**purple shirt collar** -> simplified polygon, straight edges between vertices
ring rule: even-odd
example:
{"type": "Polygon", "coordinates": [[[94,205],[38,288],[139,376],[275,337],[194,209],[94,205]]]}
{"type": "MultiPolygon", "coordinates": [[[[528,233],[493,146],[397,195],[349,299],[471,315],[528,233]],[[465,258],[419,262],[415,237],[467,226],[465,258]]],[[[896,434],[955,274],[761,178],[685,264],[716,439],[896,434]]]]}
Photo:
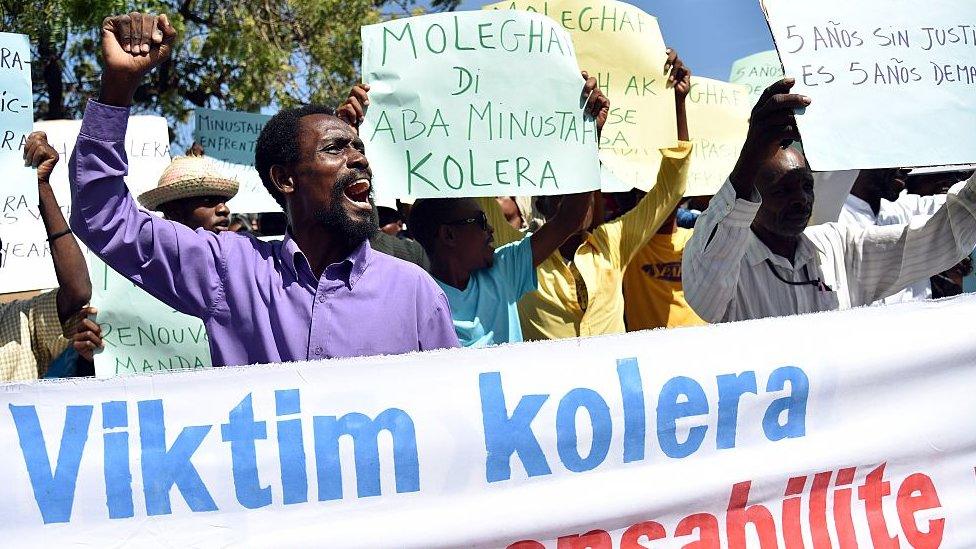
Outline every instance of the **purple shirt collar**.
{"type": "MultiPolygon", "coordinates": [[[[367,238],[342,261],[327,266],[323,276],[331,280],[339,279],[343,281],[349,289],[353,289],[356,283],[361,277],[367,268],[374,253],[367,238]]],[[[298,246],[289,229],[284,236],[281,247],[282,262],[297,279],[310,284],[314,287],[319,283],[312,272],[307,258],[298,246]]]]}

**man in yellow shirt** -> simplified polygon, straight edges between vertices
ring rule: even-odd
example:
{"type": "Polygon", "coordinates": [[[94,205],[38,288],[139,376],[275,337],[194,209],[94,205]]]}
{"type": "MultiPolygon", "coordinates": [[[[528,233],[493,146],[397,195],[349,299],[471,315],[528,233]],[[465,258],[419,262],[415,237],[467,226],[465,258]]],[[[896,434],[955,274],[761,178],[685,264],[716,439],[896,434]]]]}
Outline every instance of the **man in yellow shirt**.
{"type": "Polygon", "coordinates": [[[625,312],[627,331],[634,331],[664,327],[669,328],[706,324],[686,302],[681,281],[682,256],[685,245],[693,234],[693,230],[677,227],[676,209],[651,239],[646,246],[639,251],[629,265],[624,276],[624,290],[625,312]]]}
{"type": "MultiPolygon", "coordinates": [[[[676,147],[660,151],[663,157],[656,184],[633,210],[610,222],[602,223],[602,217],[596,214],[588,230],[576,234],[537,267],[538,290],[525,295],[518,303],[523,335],[525,341],[620,333],[625,332],[623,285],[624,271],[637,252],[643,248],[674,209],[684,194],[692,146],[689,140],[685,110],[685,99],[690,90],[690,73],[673,50],[669,50],[670,81],[674,84],[679,143],[676,147]]],[[[496,229],[495,238],[499,246],[521,239],[525,235],[509,227],[495,199],[479,199],[492,225],[496,229]]],[[[540,197],[535,204],[543,215],[556,210],[559,197],[540,197]]]]}

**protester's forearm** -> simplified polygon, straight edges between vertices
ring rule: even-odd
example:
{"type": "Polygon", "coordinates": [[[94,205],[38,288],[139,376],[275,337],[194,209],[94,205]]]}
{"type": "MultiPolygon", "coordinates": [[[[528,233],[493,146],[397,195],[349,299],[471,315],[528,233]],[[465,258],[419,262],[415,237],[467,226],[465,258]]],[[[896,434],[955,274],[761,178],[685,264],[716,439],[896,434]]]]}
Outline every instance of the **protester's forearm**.
{"type": "Polygon", "coordinates": [[[101,86],[98,101],[103,104],[118,107],[128,107],[132,104],[135,92],[139,85],[138,81],[131,81],[130,77],[115,74],[103,73],[101,81],[101,86]]]}
{"type": "Polygon", "coordinates": [[[731,311],[740,274],[741,264],[749,244],[751,231],[750,226],[759,208],[759,203],[739,200],[735,198],[733,190],[727,183],[712,200],[709,206],[698,220],[691,238],[685,248],[682,258],[682,284],[687,302],[702,319],[712,323],[721,322],[731,317],[731,311]]]}
{"type": "Polygon", "coordinates": [[[589,193],[582,193],[578,195],[572,195],[565,197],[557,214],[532,235],[531,245],[533,254],[533,265],[537,266],[556,251],[570,236],[581,230],[590,202],[589,193]]]}
{"type": "Polygon", "coordinates": [[[57,236],[50,244],[51,253],[56,275],[59,285],[59,291],[57,300],[59,317],[63,322],[89,302],[92,292],[91,282],[84,257],[74,237],[70,234],[64,234],[68,229],[68,225],[61,211],[51,186],[45,183],[39,185],[39,209],[48,237],[57,236]]]}
{"type": "Polygon", "coordinates": [[[681,141],[690,141],[690,138],[688,126],[686,106],[686,98],[680,98],[676,96],[675,101],[676,110],[677,132],[678,139],[681,141]]]}

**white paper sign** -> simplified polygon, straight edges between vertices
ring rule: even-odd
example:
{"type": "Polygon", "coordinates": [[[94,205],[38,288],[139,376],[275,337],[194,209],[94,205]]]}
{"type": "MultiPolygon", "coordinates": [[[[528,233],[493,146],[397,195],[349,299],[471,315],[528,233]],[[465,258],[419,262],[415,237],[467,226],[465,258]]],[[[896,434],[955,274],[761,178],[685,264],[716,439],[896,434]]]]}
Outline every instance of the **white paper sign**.
{"type": "MultiPolygon", "coordinates": [[[[47,237],[36,201],[32,202],[25,193],[8,197],[0,207],[0,237],[2,244],[0,255],[0,293],[6,293],[53,288],[57,285],[47,237]]],[[[170,155],[167,120],[157,116],[131,116],[129,120],[125,143],[125,148],[129,164],[129,173],[125,180],[134,197],[156,186],[160,176],[170,162],[170,155]]],[[[68,179],[68,165],[81,125],[81,120],[64,121],[43,121],[35,123],[34,130],[47,132],[49,142],[59,153],[61,158],[51,177],[51,185],[66,220],[70,214],[70,189],[68,179]]]]}
{"type": "Polygon", "coordinates": [[[976,4],[970,0],[942,0],[921,4],[916,0],[853,1],[849,0],[763,0],[763,6],[787,75],[797,80],[792,92],[810,96],[813,102],[797,120],[811,168],[818,171],[962,164],[976,162],[976,10],[976,4]]]}

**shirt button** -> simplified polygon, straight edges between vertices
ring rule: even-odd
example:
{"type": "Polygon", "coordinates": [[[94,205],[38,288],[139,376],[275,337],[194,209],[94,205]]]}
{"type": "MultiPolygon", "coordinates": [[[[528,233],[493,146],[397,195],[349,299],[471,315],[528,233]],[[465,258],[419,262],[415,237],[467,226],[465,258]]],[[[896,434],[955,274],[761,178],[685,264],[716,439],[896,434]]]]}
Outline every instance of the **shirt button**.
{"type": "Polygon", "coordinates": [[[326,299],[327,298],[323,295],[318,297],[318,302],[321,303],[325,303],[326,299]]]}
{"type": "Polygon", "coordinates": [[[316,347],[314,350],[314,354],[318,356],[319,356],[322,354],[323,350],[321,347],[316,347]]]}

